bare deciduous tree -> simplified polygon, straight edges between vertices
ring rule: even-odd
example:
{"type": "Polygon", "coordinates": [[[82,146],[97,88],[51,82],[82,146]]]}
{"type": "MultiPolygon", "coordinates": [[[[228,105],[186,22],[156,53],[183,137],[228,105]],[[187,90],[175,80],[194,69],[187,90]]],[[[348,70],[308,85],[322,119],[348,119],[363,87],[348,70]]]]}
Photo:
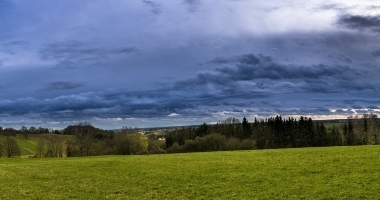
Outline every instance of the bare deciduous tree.
{"type": "Polygon", "coordinates": [[[19,145],[18,145],[16,140],[11,136],[7,136],[4,142],[4,147],[5,153],[8,158],[18,156],[20,156],[20,150],[19,145]]]}
{"type": "Polygon", "coordinates": [[[0,139],[0,157],[2,157],[3,150],[4,144],[3,140],[0,139]]]}
{"type": "Polygon", "coordinates": [[[40,158],[42,158],[44,154],[45,145],[46,145],[44,140],[41,138],[39,138],[37,142],[36,148],[37,152],[37,156],[40,158]]]}
{"type": "Polygon", "coordinates": [[[46,155],[48,157],[62,157],[63,155],[63,142],[59,140],[58,136],[54,135],[51,135],[53,136],[49,137],[47,145],[48,149],[46,155]]]}

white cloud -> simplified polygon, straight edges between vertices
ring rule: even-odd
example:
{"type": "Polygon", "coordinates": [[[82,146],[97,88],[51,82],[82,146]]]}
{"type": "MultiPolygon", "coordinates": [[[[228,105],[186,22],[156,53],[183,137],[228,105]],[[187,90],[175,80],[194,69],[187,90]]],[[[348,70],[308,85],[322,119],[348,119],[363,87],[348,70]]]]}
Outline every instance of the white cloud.
{"type": "Polygon", "coordinates": [[[180,115],[176,113],[172,113],[167,116],[172,117],[178,116],[180,115]]]}

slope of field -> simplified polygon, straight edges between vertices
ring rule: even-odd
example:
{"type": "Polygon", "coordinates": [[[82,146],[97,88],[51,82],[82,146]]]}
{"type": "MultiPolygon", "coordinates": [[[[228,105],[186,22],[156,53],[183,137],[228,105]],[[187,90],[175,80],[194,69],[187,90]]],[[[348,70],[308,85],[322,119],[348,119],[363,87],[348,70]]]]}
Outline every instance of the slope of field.
{"type": "MultiPolygon", "coordinates": [[[[37,146],[37,142],[39,138],[42,138],[46,145],[48,143],[49,137],[53,136],[53,135],[53,134],[30,134],[29,133],[27,141],[24,136],[25,135],[19,134],[17,134],[15,138],[20,148],[21,152],[21,157],[26,157],[34,155],[36,152],[37,146]]],[[[70,139],[75,137],[71,135],[55,135],[59,140],[64,141],[70,139]]],[[[5,137],[1,135],[0,134],[0,139],[4,139],[5,137]]]]}
{"type": "Polygon", "coordinates": [[[246,151],[176,154],[132,156],[118,156],[34,159],[0,159],[0,199],[113,199],[117,198],[128,199],[375,199],[379,197],[380,179],[380,146],[358,146],[354,147],[337,147],[246,151]]]}

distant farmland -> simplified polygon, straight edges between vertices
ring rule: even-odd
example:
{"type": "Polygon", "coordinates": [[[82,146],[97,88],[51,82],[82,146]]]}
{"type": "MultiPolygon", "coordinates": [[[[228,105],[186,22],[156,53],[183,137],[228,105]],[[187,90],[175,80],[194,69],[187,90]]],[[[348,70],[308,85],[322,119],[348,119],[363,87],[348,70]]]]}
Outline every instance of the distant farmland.
{"type": "Polygon", "coordinates": [[[375,199],[379,197],[380,179],[380,146],[351,146],[349,147],[338,147],[262,150],[197,153],[130,156],[109,156],[65,158],[25,159],[18,158],[8,159],[0,158],[0,199],[9,199],[125,199],[375,199]]]}

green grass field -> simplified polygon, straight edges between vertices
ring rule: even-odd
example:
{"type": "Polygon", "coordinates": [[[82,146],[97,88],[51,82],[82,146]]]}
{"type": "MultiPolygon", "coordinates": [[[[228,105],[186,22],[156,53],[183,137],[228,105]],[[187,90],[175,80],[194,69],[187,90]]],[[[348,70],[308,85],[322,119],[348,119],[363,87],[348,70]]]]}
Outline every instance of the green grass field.
{"type": "Polygon", "coordinates": [[[338,147],[242,151],[155,155],[129,156],[82,157],[72,158],[46,158],[40,159],[0,158],[0,199],[377,199],[380,195],[380,158],[380,146],[356,146],[354,147],[338,147]]]}
{"type": "Polygon", "coordinates": [[[338,128],[342,126],[343,125],[345,124],[342,122],[340,123],[326,123],[324,124],[326,128],[332,128],[334,125],[336,129],[337,128],[338,128]]]}

